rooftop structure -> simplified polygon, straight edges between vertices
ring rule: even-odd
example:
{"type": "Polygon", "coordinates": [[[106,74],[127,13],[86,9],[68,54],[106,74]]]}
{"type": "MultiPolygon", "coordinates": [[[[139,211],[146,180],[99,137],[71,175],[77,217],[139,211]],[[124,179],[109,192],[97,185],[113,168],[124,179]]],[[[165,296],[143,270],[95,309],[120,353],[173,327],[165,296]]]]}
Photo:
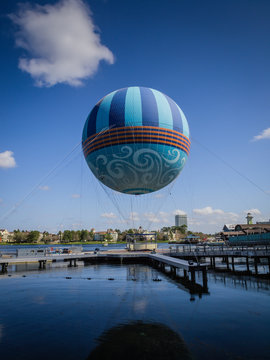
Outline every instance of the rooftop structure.
{"type": "Polygon", "coordinates": [[[138,233],[132,234],[130,233],[126,234],[127,248],[127,249],[132,251],[145,250],[155,250],[157,247],[156,236],[156,232],[144,232],[142,233],[138,233]]]}
{"type": "Polygon", "coordinates": [[[263,224],[267,225],[268,223],[270,226],[270,218],[269,221],[256,222],[256,224],[263,224]]]}
{"type": "Polygon", "coordinates": [[[252,223],[253,215],[252,217],[251,213],[247,213],[246,220],[247,218],[247,224],[251,225],[252,223]]]}

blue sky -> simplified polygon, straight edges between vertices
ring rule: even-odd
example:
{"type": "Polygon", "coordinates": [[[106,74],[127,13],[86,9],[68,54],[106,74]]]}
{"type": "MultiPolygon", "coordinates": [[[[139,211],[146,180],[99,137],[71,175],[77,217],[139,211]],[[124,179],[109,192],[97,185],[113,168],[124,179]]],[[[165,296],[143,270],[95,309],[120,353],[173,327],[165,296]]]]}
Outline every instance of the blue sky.
{"type": "Polygon", "coordinates": [[[255,221],[270,219],[270,168],[269,164],[270,144],[270,44],[270,1],[201,1],[183,0],[163,2],[158,0],[140,1],[107,0],[19,1],[1,2],[1,99],[0,122],[1,137],[0,148],[0,228],[40,229],[55,232],[64,229],[94,228],[101,230],[111,227],[122,229],[141,225],[146,228],[156,229],[174,224],[174,213],[187,213],[190,230],[210,232],[220,231],[224,223],[244,223],[246,211],[252,211],[255,221]],[[145,86],[159,90],[172,98],[183,110],[189,123],[191,135],[191,152],[186,166],[174,184],[155,194],[137,198],[114,193],[101,186],[90,172],[82,155],[80,146],[81,134],[87,115],[98,100],[110,92],[126,86],[145,86]]]}

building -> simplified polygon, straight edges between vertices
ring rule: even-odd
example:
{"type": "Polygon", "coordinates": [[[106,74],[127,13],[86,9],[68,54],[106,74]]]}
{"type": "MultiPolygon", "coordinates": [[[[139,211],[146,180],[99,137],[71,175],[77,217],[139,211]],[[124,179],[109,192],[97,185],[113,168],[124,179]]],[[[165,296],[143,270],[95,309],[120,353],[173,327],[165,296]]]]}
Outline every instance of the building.
{"type": "Polygon", "coordinates": [[[270,226],[270,218],[269,221],[256,222],[256,224],[259,224],[264,225],[262,224],[267,225],[269,224],[270,226]]]}
{"type": "Polygon", "coordinates": [[[111,240],[109,241],[116,242],[117,242],[118,238],[118,232],[117,232],[113,230],[109,231],[107,231],[107,233],[111,238],[111,240]]]}
{"type": "Polygon", "coordinates": [[[99,231],[101,232],[96,232],[95,231],[93,240],[96,241],[104,241],[104,238],[107,233],[106,231],[99,231]]]}
{"type": "Polygon", "coordinates": [[[118,232],[110,229],[106,231],[95,232],[94,235],[94,241],[104,241],[106,240],[110,242],[117,242],[118,238],[118,232]],[[110,240],[107,240],[108,239],[110,240]]]}
{"type": "Polygon", "coordinates": [[[10,241],[10,234],[8,230],[4,229],[0,229],[0,242],[6,242],[10,241]]]}
{"type": "Polygon", "coordinates": [[[180,227],[184,225],[187,226],[187,216],[186,214],[184,215],[175,215],[175,226],[180,227]]]}
{"type": "Polygon", "coordinates": [[[233,231],[235,230],[235,224],[225,224],[223,228],[223,230],[224,232],[233,231]]]}
{"type": "Polygon", "coordinates": [[[236,224],[233,231],[224,231],[221,233],[221,237],[230,244],[270,244],[270,224],[236,224]]]}

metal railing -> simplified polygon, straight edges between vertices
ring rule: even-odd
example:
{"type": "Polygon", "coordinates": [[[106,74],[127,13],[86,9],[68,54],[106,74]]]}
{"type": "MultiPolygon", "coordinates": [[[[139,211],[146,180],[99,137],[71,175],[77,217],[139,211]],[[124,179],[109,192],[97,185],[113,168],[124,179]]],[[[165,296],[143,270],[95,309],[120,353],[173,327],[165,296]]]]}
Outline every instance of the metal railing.
{"type": "Polygon", "coordinates": [[[198,256],[214,256],[220,254],[220,256],[232,255],[237,256],[270,256],[270,245],[241,246],[228,246],[223,244],[221,245],[179,245],[174,245],[170,246],[170,255],[175,254],[180,254],[188,256],[189,255],[198,256]]]}

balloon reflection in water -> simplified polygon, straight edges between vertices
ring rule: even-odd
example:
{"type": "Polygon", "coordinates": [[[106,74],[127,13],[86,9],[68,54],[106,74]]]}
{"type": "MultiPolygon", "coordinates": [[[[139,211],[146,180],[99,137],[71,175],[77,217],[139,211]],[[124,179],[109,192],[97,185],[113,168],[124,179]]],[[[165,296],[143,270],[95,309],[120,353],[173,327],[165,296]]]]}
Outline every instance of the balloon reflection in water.
{"type": "Polygon", "coordinates": [[[121,325],[111,329],[99,338],[99,344],[89,355],[88,360],[98,360],[102,359],[111,360],[134,360],[142,359],[147,360],[162,360],[166,359],[175,360],[188,360],[192,359],[191,355],[185,343],[179,335],[168,327],[162,324],[156,323],[144,323],[139,321],[125,325],[121,325]]]}

